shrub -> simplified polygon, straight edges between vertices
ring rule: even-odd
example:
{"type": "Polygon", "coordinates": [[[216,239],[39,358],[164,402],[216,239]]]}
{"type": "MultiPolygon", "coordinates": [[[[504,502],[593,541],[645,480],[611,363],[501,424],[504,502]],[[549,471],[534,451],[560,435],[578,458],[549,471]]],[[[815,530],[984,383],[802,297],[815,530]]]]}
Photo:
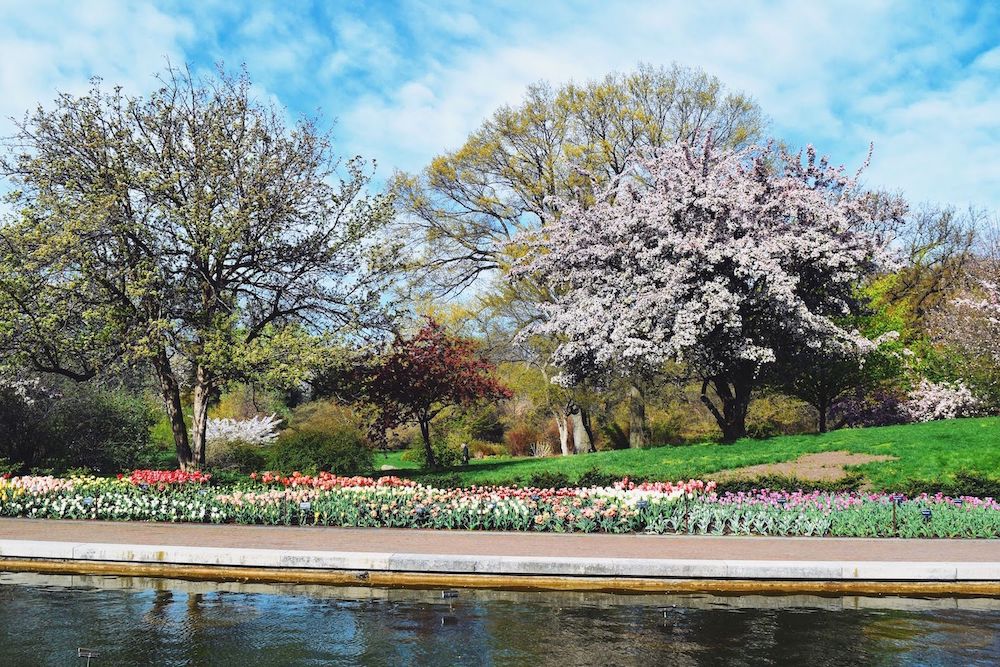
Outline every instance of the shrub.
{"type": "Polygon", "coordinates": [[[563,488],[571,486],[569,478],[563,473],[547,471],[541,471],[533,474],[528,481],[529,486],[540,488],[563,488]]]}
{"type": "Polygon", "coordinates": [[[497,443],[504,442],[504,429],[500,419],[499,409],[495,403],[484,403],[450,410],[446,418],[438,424],[437,429],[447,437],[452,436],[465,441],[479,440],[497,443]]]}
{"type": "Polygon", "coordinates": [[[778,490],[792,492],[799,490],[804,491],[842,492],[858,491],[864,481],[864,476],[857,472],[850,472],[838,480],[827,481],[819,480],[807,480],[785,475],[767,475],[750,478],[735,478],[717,482],[716,492],[720,494],[728,492],[732,493],[747,492],[763,489],[778,490]]]}
{"type": "Polygon", "coordinates": [[[918,386],[914,388],[903,407],[912,421],[921,422],[962,417],[977,416],[979,408],[979,403],[970,390],[963,382],[949,383],[936,383],[923,378],[918,386]]]}
{"type": "Polygon", "coordinates": [[[670,410],[647,410],[647,424],[649,431],[651,445],[678,444],[684,442],[683,434],[685,422],[685,416],[683,411],[677,408],[670,410]]]}
{"type": "Polygon", "coordinates": [[[752,438],[760,439],[809,431],[814,430],[815,420],[814,414],[808,406],[800,400],[776,393],[770,393],[756,398],[752,401],[747,414],[747,435],[752,438]]]}
{"type": "MultiPolygon", "coordinates": [[[[431,444],[437,464],[441,467],[453,467],[461,464],[461,452],[459,447],[454,446],[444,439],[436,438],[431,444]]],[[[403,460],[417,463],[423,468],[427,467],[426,454],[423,443],[418,441],[405,451],[402,456],[403,460]]]]}
{"type": "MultiPolygon", "coordinates": [[[[598,468],[594,467],[581,474],[576,486],[581,487],[605,487],[610,486],[621,480],[621,476],[608,473],[598,468]]],[[[636,482],[641,480],[632,480],[636,482]]]]}
{"type": "Polygon", "coordinates": [[[366,430],[363,418],[351,406],[340,403],[334,400],[325,399],[308,402],[295,409],[288,418],[288,426],[293,429],[315,431],[337,431],[347,426],[362,431],[366,430]]]}
{"type": "Polygon", "coordinates": [[[618,423],[614,421],[608,421],[600,423],[600,431],[605,441],[610,444],[610,449],[626,449],[630,447],[629,437],[618,423]]]}
{"type": "Polygon", "coordinates": [[[855,427],[884,426],[902,424],[909,421],[909,416],[903,405],[905,397],[897,388],[884,388],[868,392],[860,390],[845,396],[837,401],[831,409],[831,423],[836,427],[844,426],[855,427]]]}
{"type": "Polygon", "coordinates": [[[547,456],[561,453],[561,449],[559,428],[556,420],[553,418],[547,421],[542,437],[539,442],[539,445],[545,445],[545,447],[537,447],[532,456],[547,456]]]}
{"type": "Polygon", "coordinates": [[[898,491],[910,497],[916,496],[922,493],[932,494],[941,493],[945,495],[954,497],[965,496],[973,496],[983,498],[1000,498],[1000,478],[992,478],[978,473],[963,471],[955,474],[954,479],[949,481],[937,481],[910,479],[894,486],[893,491],[898,491]]]}
{"type": "Polygon", "coordinates": [[[259,415],[244,419],[218,418],[213,417],[208,419],[206,425],[206,445],[218,444],[241,443],[261,446],[273,442],[277,437],[281,420],[275,413],[269,416],[259,415]]]}
{"type": "Polygon", "coordinates": [[[235,385],[228,390],[221,396],[217,405],[213,406],[211,413],[212,418],[226,418],[241,421],[251,419],[260,414],[276,414],[280,421],[290,416],[290,411],[286,403],[287,397],[276,391],[257,388],[251,385],[235,385]]]}
{"type": "Polygon", "coordinates": [[[206,443],[207,464],[215,470],[248,473],[262,470],[268,467],[268,450],[259,445],[245,442],[206,443]]]}
{"type": "Polygon", "coordinates": [[[442,489],[459,488],[464,488],[466,484],[461,476],[455,473],[445,473],[441,474],[437,474],[422,476],[419,483],[428,486],[442,489]]]}
{"type": "Polygon", "coordinates": [[[108,473],[139,467],[151,454],[150,429],[154,421],[154,414],[150,404],[143,398],[94,386],[54,380],[52,386],[43,386],[41,381],[0,388],[0,456],[8,459],[20,469],[51,469],[58,472],[74,467],[85,467],[97,472],[108,473]]]}
{"type": "Polygon", "coordinates": [[[527,456],[531,454],[533,446],[542,438],[542,434],[534,427],[526,423],[520,423],[507,430],[504,436],[504,440],[507,446],[509,453],[514,456],[527,456]]]}
{"type": "Polygon", "coordinates": [[[5,475],[13,475],[19,472],[20,468],[18,464],[10,462],[7,458],[0,458],[0,476],[5,475]]]}
{"type": "Polygon", "coordinates": [[[508,453],[507,448],[501,444],[490,442],[476,440],[469,443],[470,457],[478,459],[494,456],[502,456],[508,453]]]}
{"type": "Polygon", "coordinates": [[[323,471],[343,475],[354,475],[369,471],[374,467],[374,459],[372,450],[362,432],[358,429],[347,426],[338,429],[324,431],[300,429],[288,431],[282,434],[274,445],[267,448],[267,464],[272,469],[286,471],[299,471],[312,473],[323,471]]]}

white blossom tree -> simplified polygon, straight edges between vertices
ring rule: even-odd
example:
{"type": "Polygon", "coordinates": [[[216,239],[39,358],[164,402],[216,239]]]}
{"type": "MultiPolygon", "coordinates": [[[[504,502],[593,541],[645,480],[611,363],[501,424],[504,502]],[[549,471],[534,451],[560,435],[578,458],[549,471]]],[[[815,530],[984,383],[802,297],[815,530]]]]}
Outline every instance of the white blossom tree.
{"type": "Polygon", "coordinates": [[[920,422],[976,416],[980,414],[980,404],[968,386],[962,381],[951,383],[944,382],[938,383],[923,378],[910,394],[903,407],[908,417],[915,422],[920,422]]]}
{"type": "Polygon", "coordinates": [[[216,418],[208,417],[206,425],[206,433],[205,437],[208,444],[222,444],[243,443],[261,446],[271,444],[278,436],[278,430],[282,421],[275,413],[269,416],[257,415],[249,419],[216,418]]]}
{"type": "Polygon", "coordinates": [[[950,356],[952,367],[946,375],[967,381],[975,388],[977,398],[981,400],[980,409],[988,413],[995,413],[1000,407],[1000,219],[980,223],[977,228],[977,242],[973,259],[963,266],[964,288],[937,308],[929,323],[930,332],[935,342],[944,344],[947,349],[958,354],[950,356]]]}
{"type": "Polygon", "coordinates": [[[530,275],[548,285],[556,300],[541,306],[544,317],[531,331],[559,338],[554,361],[568,370],[557,380],[567,384],[608,373],[628,376],[661,368],[668,360],[683,362],[702,383],[702,398],[729,442],[743,436],[751,392],[765,382],[766,374],[798,349],[833,344],[864,345],[859,335],[838,325],[839,319],[858,310],[857,283],[889,263],[888,238],[906,211],[900,198],[863,191],[842,167],[835,167],[809,147],[804,154],[793,155],[772,145],[716,151],[710,135],[701,141],[647,151],[632,162],[632,168],[600,189],[597,202],[587,209],[570,199],[561,201],[542,232],[523,238],[536,249],[513,271],[515,276],[530,275]]]}

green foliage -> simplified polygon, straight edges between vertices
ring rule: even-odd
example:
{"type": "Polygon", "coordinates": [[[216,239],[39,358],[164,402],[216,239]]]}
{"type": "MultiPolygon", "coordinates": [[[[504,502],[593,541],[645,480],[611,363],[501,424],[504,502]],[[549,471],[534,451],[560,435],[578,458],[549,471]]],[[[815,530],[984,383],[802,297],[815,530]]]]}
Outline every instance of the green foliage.
{"type": "Polygon", "coordinates": [[[647,425],[650,435],[650,442],[657,445],[670,444],[678,444],[684,442],[684,428],[685,422],[684,411],[677,406],[670,410],[647,410],[647,425]]]}
{"type": "Polygon", "coordinates": [[[11,475],[17,474],[21,467],[19,464],[11,462],[9,459],[0,457],[0,475],[10,474],[11,475]]]}
{"type": "Polygon", "coordinates": [[[947,496],[958,496],[965,495],[986,498],[1000,498],[1000,478],[995,471],[990,471],[990,475],[980,472],[959,471],[951,478],[933,480],[921,479],[906,480],[899,485],[899,491],[909,496],[915,496],[922,493],[932,494],[941,493],[947,496]]]}
{"type": "Polygon", "coordinates": [[[717,492],[721,494],[728,492],[736,493],[764,489],[792,491],[850,492],[859,490],[864,481],[864,476],[857,472],[850,472],[841,479],[829,481],[821,480],[805,480],[793,476],[777,475],[767,475],[750,478],[739,478],[726,480],[717,483],[717,492]]]}
{"type": "MultiPolygon", "coordinates": [[[[431,444],[436,465],[443,468],[455,467],[461,464],[461,455],[460,444],[455,444],[446,439],[434,438],[431,444]]],[[[428,468],[425,448],[422,442],[416,441],[412,447],[405,452],[403,456],[404,460],[418,464],[422,468],[428,468]]]]}
{"type": "Polygon", "coordinates": [[[248,473],[263,470],[268,466],[268,447],[252,443],[230,442],[221,444],[218,448],[210,446],[208,453],[207,462],[212,471],[231,471],[241,473],[248,473]]]}
{"type": "Polygon", "coordinates": [[[222,469],[212,468],[211,473],[212,477],[209,484],[213,487],[234,487],[239,489],[243,489],[253,486],[247,478],[246,473],[229,469],[222,469]]]}
{"type": "Polygon", "coordinates": [[[531,475],[528,479],[528,486],[540,488],[562,488],[571,486],[569,478],[566,474],[559,472],[545,471],[541,471],[531,475]]]}
{"type": "Polygon", "coordinates": [[[29,402],[11,391],[0,392],[0,456],[22,469],[48,469],[64,471],[71,467],[84,467],[97,472],[110,473],[141,467],[152,455],[153,449],[150,445],[150,430],[155,418],[151,406],[144,398],[67,381],[54,384],[47,394],[34,396],[29,402]]]}
{"type": "Polygon", "coordinates": [[[161,409],[156,411],[156,418],[151,428],[149,437],[151,444],[159,450],[170,450],[170,457],[176,465],[176,458],[173,450],[175,445],[169,417],[161,409]]]}
{"type": "Polygon", "coordinates": [[[815,418],[809,412],[808,406],[793,398],[779,394],[769,393],[754,399],[750,405],[747,415],[747,437],[758,439],[769,438],[780,435],[786,435],[810,431],[815,418]]]}
{"type": "Polygon", "coordinates": [[[482,459],[481,458],[502,456],[508,454],[507,448],[502,444],[478,440],[474,440],[468,444],[470,452],[470,458],[482,459]]]}
{"type": "Polygon", "coordinates": [[[351,407],[332,399],[310,401],[303,404],[292,411],[288,419],[288,423],[291,429],[325,432],[337,432],[347,429],[353,429],[359,432],[364,431],[365,425],[363,417],[351,407]]]}
{"type": "Polygon", "coordinates": [[[608,444],[610,449],[627,449],[629,446],[629,440],[628,435],[616,421],[607,420],[599,423],[599,429],[604,441],[608,444]]]}
{"type": "Polygon", "coordinates": [[[334,430],[290,430],[282,434],[274,444],[267,448],[267,463],[269,468],[286,472],[298,471],[308,473],[323,471],[343,475],[354,475],[371,471],[374,466],[373,452],[362,432],[348,425],[334,430]]]}
{"type": "Polygon", "coordinates": [[[435,488],[445,489],[462,488],[465,486],[462,479],[458,474],[452,473],[433,473],[422,478],[422,483],[435,488]]]}
{"type": "Polygon", "coordinates": [[[442,419],[437,425],[437,429],[440,433],[444,433],[450,441],[455,440],[469,442],[476,440],[498,443],[503,442],[504,434],[504,429],[496,403],[483,403],[452,409],[446,418],[442,419]]]}
{"type": "MultiPolygon", "coordinates": [[[[265,415],[276,414],[284,420],[289,422],[292,412],[286,405],[282,392],[272,389],[266,389],[244,384],[234,384],[224,392],[217,403],[208,411],[211,418],[226,418],[240,420],[250,419],[258,415],[265,415]]],[[[169,422],[167,428],[169,432],[169,422]]]]}
{"type": "MultiPolygon", "coordinates": [[[[583,487],[608,487],[622,480],[622,477],[603,471],[596,467],[594,467],[582,473],[577,481],[576,486],[583,487]]],[[[640,482],[642,480],[632,477],[632,481],[640,482]]]]}

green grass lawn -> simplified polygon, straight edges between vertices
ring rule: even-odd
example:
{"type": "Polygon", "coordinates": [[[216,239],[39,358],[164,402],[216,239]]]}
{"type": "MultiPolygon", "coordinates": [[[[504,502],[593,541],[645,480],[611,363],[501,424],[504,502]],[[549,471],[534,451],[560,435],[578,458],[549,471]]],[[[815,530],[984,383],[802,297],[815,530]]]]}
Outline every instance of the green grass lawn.
{"type": "Polygon", "coordinates": [[[419,468],[418,464],[411,461],[407,461],[403,459],[403,451],[391,451],[384,453],[380,451],[376,451],[374,457],[374,462],[376,470],[380,469],[384,465],[389,465],[401,470],[415,470],[419,468]]]}
{"type": "MultiPolygon", "coordinates": [[[[445,473],[458,475],[464,484],[527,482],[536,473],[562,473],[575,482],[581,474],[593,468],[609,474],[664,480],[694,478],[711,479],[714,472],[751,465],[788,461],[809,453],[841,450],[858,453],[881,454],[897,457],[896,461],[867,464],[855,467],[875,490],[897,489],[908,480],[942,481],[952,479],[956,472],[966,471],[993,478],[1000,476],[1000,417],[942,421],[900,426],[859,429],[845,429],[821,435],[782,436],[764,440],[744,439],[728,445],[717,443],[602,452],[566,457],[530,458],[495,458],[475,460],[468,467],[448,469],[445,473]]],[[[376,467],[386,463],[400,467],[414,468],[414,464],[400,461],[398,452],[388,456],[376,455],[376,467]]],[[[430,473],[414,470],[402,473],[418,479],[430,473]]]]}

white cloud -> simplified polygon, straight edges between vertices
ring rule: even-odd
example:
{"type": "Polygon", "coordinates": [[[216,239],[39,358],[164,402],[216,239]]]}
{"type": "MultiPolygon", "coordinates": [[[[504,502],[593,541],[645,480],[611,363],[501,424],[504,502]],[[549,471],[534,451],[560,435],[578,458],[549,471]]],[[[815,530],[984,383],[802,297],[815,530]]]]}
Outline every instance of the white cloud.
{"type": "Polygon", "coordinates": [[[877,147],[867,180],[870,184],[902,189],[913,199],[1000,206],[1000,176],[997,172],[1000,47],[995,47],[1000,16],[985,5],[908,4],[900,0],[847,0],[830,4],[798,1],[693,3],[646,0],[615,3],[506,3],[411,0],[395,5],[321,5],[311,8],[264,1],[250,5],[215,2],[144,5],[97,0],[75,3],[25,3],[0,25],[0,115],[19,114],[36,102],[52,100],[57,90],[81,91],[93,73],[140,93],[149,90],[166,57],[204,69],[219,59],[232,66],[245,61],[263,96],[284,103],[292,117],[322,107],[328,119],[337,118],[336,134],[344,151],[378,158],[382,177],[394,167],[417,170],[439,152],[456,147],[499,105],[518,103],[527,85],[544,78],[555,83],[599,77],[614,69],[629,69],[638,63],[699,65],[735,89],[752,94],[772,121],[773,132],[794,143],[811,142],[838,161],[857,166],[872,140],[877,147]]]}
{"type": "MultiPolygon", "coordinates": [[[[101,75],[109,85],[121,84],[133,91],[149,90],[154,84],[153,74],[163,69],[167,57],[179,62],[184,60],[180,42],[193,34],[193,28],[187,20],[169,15],[148,5],[95,2],[35,2],[23,5],[20,11],[7,13],[0,26],[0,114],[4,117],[19,116],[36,104],[52,101],[59,91],[78,92],[86,88],[91,77],[101,75]]],[[[9,134],[10,126],[4,121],[2,134],[9,134]]]]}
{"type": "Polygon", "coordinates": [[[417,170],[435,154],[457,146],[492,110],[505,103],[516,104],[529,83],[542,79],[560,82],[598,77],[614,69],[629,69],[639,61],[699,65],[734,88],[754,95],[773,122],[773,132],[796,143],[811,142],[838,161],[857,167],[873,140],[876,145],[875,160],[865,179],[872,185],[903,190],[912,199],[1000,206],[1000,189],[995,158],[1000,141],[996,126],[998,98],[995,69],[1000,65],[1000,48],[982,55],[970,67],[960,65],[965,54],[990,26],[961,24],[961,11],[933,7],[927,12],[895,2],[804,3],[790,0],[776,3],[603,3],[579,9],[570,16],[549,12],[512,12],[510,22],[489,24],[496,30],[489,38],[438,57],[388,90],[365,95],[343,113],[339,131],[354,150],[379,157],[381,163],[417,170]]]}

